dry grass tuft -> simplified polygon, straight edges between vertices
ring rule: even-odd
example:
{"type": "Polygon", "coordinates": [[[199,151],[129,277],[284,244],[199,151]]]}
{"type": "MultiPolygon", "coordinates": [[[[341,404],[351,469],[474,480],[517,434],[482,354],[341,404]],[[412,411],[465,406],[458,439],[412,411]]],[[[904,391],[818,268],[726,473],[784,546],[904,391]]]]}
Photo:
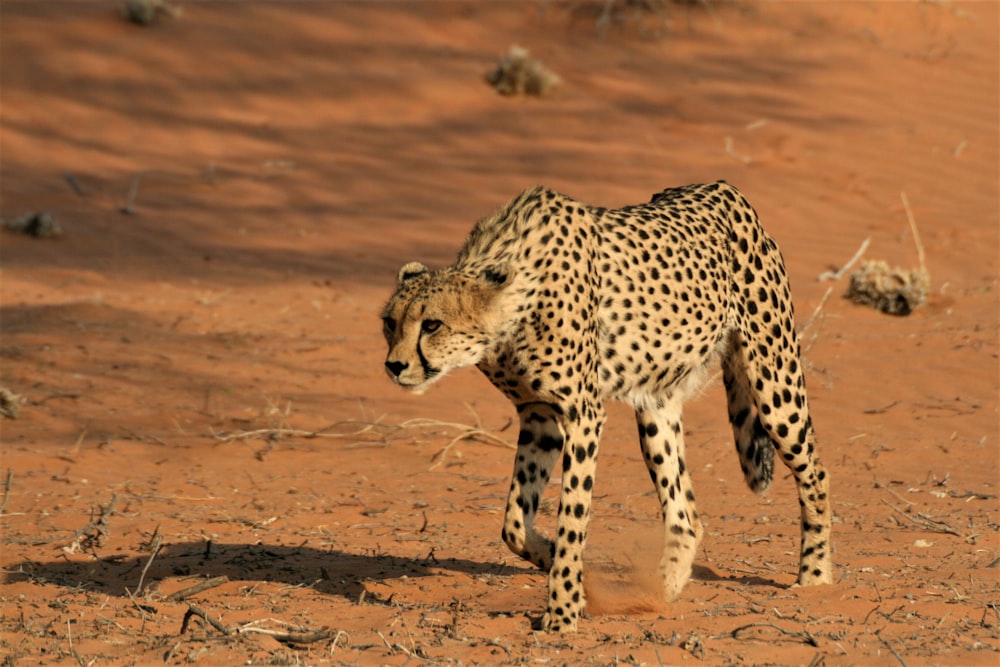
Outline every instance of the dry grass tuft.
{"type": "Polygon", "coordinates": [[[900,196],[917,250],[919,261],[919,269],[905,270],[899,267],[890,267],[885,261],[877,260],[863,262],[860,268],[852,273],[846,297],[859,304],[868,305],[888,314],[904,316],[909,314],[925,303],[930,284],[930,277],[926,267],[926,255],[906,193],[901,191],[900,196]]]}
{"type": "Polygon", "coordinates": [[[17,419],[19,415],[21,396],[3,387],[0,387],[0,416],[12,419],[17,419]]]}
{"type": "Polygon", "coordinates": [[[9,231],[17,233],[22,233],[35,238],[53,238],[62,236],[63,232],[62,228],[49,211],[27,213],[4,223],[4,227],[9,231]]]}
{"type": "Polygon", "coordinates": [[[856,303],[870,306],[888,314],[904,316],[912,313],[914,309],[924,304],[930,283],[930,277],[925,269],[906,270],[899,267],[891,267],[884,261],[880,260],[864,261],[859,268],[851,274],[847,297],[856,303]]]}
{"type": "Polygon", "coordinates": [[[126,20],[141,26],[148,26],[157,22],[161,16],[174,17],[179,16],[180,11],[163,0],[126,0],[123,7],[123,15],[126,20]]]}
{"type": "Polygon", "coordinates": [[[521,95],[545,96],[550,90],[561,82],[561,78],[546,67],[538,60],[531,58],[528,50],[518,45],[513,45],[506,55],[502,57],[495,70],[486,76],[486,80],[499,93],[506,96],[521,95]]]}

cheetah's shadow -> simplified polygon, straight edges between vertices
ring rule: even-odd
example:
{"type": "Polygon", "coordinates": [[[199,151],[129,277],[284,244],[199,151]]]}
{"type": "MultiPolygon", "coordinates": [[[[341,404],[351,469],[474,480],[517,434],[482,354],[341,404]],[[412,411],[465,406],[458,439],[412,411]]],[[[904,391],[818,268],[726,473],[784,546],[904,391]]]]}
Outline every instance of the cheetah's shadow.
{"type": "Polygon", "coordinates": [[[719,573],[707,566],[695,564],[692,568],[692,580],[707,582],[722,582],[737,583],[748,586],[768,587],[780,589],[785,589],[789,587],[772,579],[757,575],[728,576],[719,573]]]}
{"type": "MultiPolygon", "coordinates": [[[[164,545],[150,562],[150,554],[123,556],[101,556],[88,560],[21,561],[6,569],[4,584],[25,581],[123,597],[135,592],[141,577],[146,591],[164,580],[198,576],[207,577],[227,576],[230,581],[267,582],[296,586],[308,586],[320,593],[357,601],[363,593],[370,593],[369,584],[393,579],[438,576],[445,570],[474,577],[486,575],[505,576],[541,572],[530,565],[516,566],[451,558],[436,558],[431,552],[425,558],[412,558],[378,553],[356,554],[332,549],[326,550],[305,546],[188,542],[164,545]]],[[[691,579],[706,582],[726,582],[785,589],[785,585],[761,576],[725,576],[706,566],[695,564],[691,579]]],[[[198,583],[195,578],[177,588],[198,583]]]]}
{"type": "Polygon", "coordinates": [[[46,562],[28,560],[13,564],[6,569],[4,582],[29,581],[123,597],[136,590],[142,576],[146,591],[161,580],[198,575],[206,577],[227,576],[232,581],[268,582],[299,586],[306,585],[321,593],[356,600],[366,590],[366,583],[402,578],[434,576],[445,570],[474,576],[489,575],[508,575],[536,571],[527,564],[524,568],[452,558],[437,558],[430,552],[426,558],[410,558],[379,553],[357,554],[331,549],[262,544],[225,544],[191,542],[164,545],[150,563],[150,554],[128,556],[102,555],[89,561],[57,560],[46,562]],[[141,572],[148,565],[144,578],[141,572]]]}

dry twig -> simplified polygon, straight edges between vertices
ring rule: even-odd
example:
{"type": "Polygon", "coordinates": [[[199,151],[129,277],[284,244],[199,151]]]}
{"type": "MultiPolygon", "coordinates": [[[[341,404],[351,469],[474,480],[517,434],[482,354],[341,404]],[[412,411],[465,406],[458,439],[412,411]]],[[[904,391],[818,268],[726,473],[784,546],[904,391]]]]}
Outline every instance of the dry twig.
{"type": "Polygon", "coordinates": [[[182,621],[182,623],[179,634],[184,634],[187,630],[190,621],[193,616],[197,616],[201,618],[218,631],[224,635],[229,635],[233,634],[233,630],[227,627],[219,621],[213,618],[209,617],[207,613],[195,605],[189,604],[182,621]]]}
{"type": "Polygon", "coordinates": [[[867,237],[862,243],[857,252],[840,268],[835,271],[828,271],[823,273],[818,276],[818,280],[821,282],[828,280],[837,280],[853,266],[861,257],[867,249],[871,242],[871,237],[867,237]]]}
{"type": "Polygon", "coordinates": [[[145,622],[150,617],[146,615],[156,613],[156,608],[149,605],[140,604],[131,591],[126,587],[124,591],[137,610],[138,610],[143,621],[143,628],[145,622]]]}
{"type": "Polygon", "coordinates": [[[67,626],[67,636],[69,652],[76,660],[80,667],[87,667],[87,663],[74,647],[73,644],[71,626],[71,622],[68,618],[66,622],[67,626]]]}
{"type": "Polygon", "coordinates": [[[269,636],[283,643],[304,644],[313,643],[332,638],[338,634],[326,628],[314,631],[296,632],[291,632],[281,631],[258,627],[251,625],[244,625],[236,629],[237,634],[261,634],[269,636]]]}
{"type": "Polygon", "coordinates": [[[741,153],[736,150],[733,138],[730,136],[725,136],[725,152],[734,159],[745,164],[749,164],[753,161],[751,157],[741,153]]]}
{"type": "MultiPolygon", "coordinates": [[[[226,433],[222,432],[213,434],[219,442],[229,442],[237,440],[262,439],[273,441],[286,437],[315,438],[343,438],[356,437],[372,433],[385,445],[389,437],[406,430],[421,430],[444,429],[460,431],[443,448],[434,454],[432,468],[436,467],[442,463],[445,455],[460,440],[473,440],[492,445],[513,448],[513,444],[498,436],[479,427],[461,423],[447,422],[423,418],[414,418],[399,424],[383,424],[379,421],[371,422],[346,421],[336,423],[315,431],[310,431],[288,428],[272,428],[226,433]],[[361,428],[345,433],[326,433],[331,429],[348,425],[361,425],[361,428]]],[[[361,442],[355,442],[345,446],[358,446],[361,442]]]]}
{"type": "Polygon", "coordinates": [[[133,176],[127,196],[126,202],[120,209],[121,213],[128,215],[132,215],[135,212],[133,207],[138,191],[139,183],[144,172],[139,172],[133,176]]]}
{"type": "Polygon", "coordinates": [[[66,171],[63,175],[64,178],[78,196],[85,197],[86,193],[75,176],[72,172],[66,171]]]}
{"type": "MultiPolygon", "coordinates": [[[[819,316],[829,297],[832,292],[833,288],[829,286],[819,303],[799,333],[799,340],[804,339],[806,333],[812,326],[819,316]]],[[[819,332],[817,331],[803,349],[803,354],[808,354],[818,338],[819,332]]]]}
{"type": "Polygon", "coordinates": [[[102,511],[99,517],[93,519],[84,527],[76,531],[74,538],[69,546],[63,547],[63,551],[71,555],[79,551],[86,551],[102,545],[109,535],[108,520],[114,512],[118,499],[118,494],[114,493],[107,506],[102,511]]]}
{"type": "Polygon", "coordinates": [[[772,628],[777,630],[784,635],[798,639],[807,644],[815,647],[819,646],[818,642],[815,637],[805,630],[798,632],[785,629],[773,623],[763,622],[757,622],[738,627],[726,635],[715,636],[716,639],[727,638],[740,639],[739,635],[742,631],[757,627],[763,627],[772,628]]]}
{"type": "Polygon", "coordinates": [[[152,540],[151,554],[146,564],[142,569],[140,577],[135,593],[137,596],[141,593],[146,575],[153,561],[161,549],[162,541],[162,537],[158,533],[158,526],[152,540]]]}
{"type": "MultiPolygon", "coordinates": [[[[248,634],[264,634],[284,643],[297,644],[305,644],[328,640],[335,637],[339,637],[340,633],[324,628],[317,630],[309,630],[281,631],[264,628],[258,625],[262,621],[256,621],[230,626],[226,626],[220,621],[209,616],[205,611],[194,605],[189,603],[188,609],[183,618],[180,634],[185,634],[192,617],[197,616],[201,618],[217,631],[226,636],[240,636],[248,634]]],[[[284,625],[288,626],[286,622],[276,621],[284,625]]]]}
{"type": "Polygon", "coordinates": [[[13,476],[13,469],[8,468],[6,477],[5,479],[3,497],[2,502],[0,502],[0,516],[4,516],[9,499],[13,476]]]}
{"type": "Polygon", "coordinates": [[[507,448],[513,448],[514,446],[506,440],[480,428],[460,423],[444,422],[431,419],[419,418],[408,420],[399,425],[400,429],[419,428],[429,429],[435,427],[453,429],[463,431],[461,437],[469,439],[476,439],[486,444],[490,444],[507,448]]]}
{"type": "Polygon", "coordinates": [[[903,667],[908,667],[905,661],[895,649],[887,640],[883,638],[880,631],[875,633],[882,644],[886,646],[886,647],[899,662],[903,667]]]}
{"type": "Polygon", "coordinates": [[[229,582],[229,577],[224,575],[207,579],[197,584],[170,594],[163,599],[169,602],[174,602],[183,600],[188,597],[229,582]]]}
{"type": "Polygon", "coordinates": [[[900,400],[896,400],[882,407],[876,408],[866,409],[861,412],[864,414],[881,414],[887,412],[892,408],[899,404],[900,400]]]}
{"type": "Polygon", "coordinates": [[[901,199],[911,230],[917,250],[920,272],[927,273],[926,265],[925,250],[920,238],[915,219],[913,214],[905,191],[900,192],[901,199]]]}
{"type": "Polygon", "coordinates": [[[927,515],[919,513],[912,515],[882,499],[881,502],[893,509],[898,514],[915,524],[930,531],[940,533],[950,534],[964,539],[966,536],[955,528],[945,523],[927,515]]]}
{"type": "Polygon", "coordinates": [[[230,442],[235,440],[258,439],[276,440],[285,437],[299,437],[307,439],[318,438],[337,438],[352,437],[364,434],[379,427],[386,427],[380,423],[381,418],[373,422],[342,421],[334,423],[314,431],[309,431],[282,427],[230,432],[232,433],[221,432],[212,434],[219,442],[230,442]],[[362,425],[360,429],[346,433],[326,433],[332,429],[347,425],[358,425],[362,425]]]}
{"type": "Polygon", "coordinates": [[[804,335],[814,323],[828,299],[833,289],[831,286],[824,294],[816,308],[811,315],[802,328],[799,335],[803,337],[804,335]]]}

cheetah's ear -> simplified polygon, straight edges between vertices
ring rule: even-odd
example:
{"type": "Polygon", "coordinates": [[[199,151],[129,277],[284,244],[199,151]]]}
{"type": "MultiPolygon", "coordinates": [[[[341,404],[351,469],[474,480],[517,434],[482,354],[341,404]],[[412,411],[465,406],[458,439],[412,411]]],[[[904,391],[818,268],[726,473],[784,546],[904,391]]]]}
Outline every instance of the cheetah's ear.
{"type": "Polygon", "coordinates": [[[487,266],[481,272],[480,276],[485,284],[494,289],[500,289],[507,286],[512,282],[514,275],[513,271],[509,265],[502,263],[487,266]]]}
{"type": "Polygon", "coordinates": [[[426,266],[419,262],[410,262],[401,267],[398,273],[398,284],[402,285],[404,283],[418,276],[429,272],[429,270],[426,266]]]}

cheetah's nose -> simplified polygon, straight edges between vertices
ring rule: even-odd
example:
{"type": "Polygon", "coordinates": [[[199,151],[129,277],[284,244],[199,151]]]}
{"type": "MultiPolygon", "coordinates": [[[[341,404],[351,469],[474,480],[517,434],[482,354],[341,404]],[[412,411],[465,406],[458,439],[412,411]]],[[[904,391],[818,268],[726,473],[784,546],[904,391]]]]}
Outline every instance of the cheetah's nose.
{"type": "Polygon", "coordinates": [[[408,363],[397,361],[386,361],[385,366],[389,373],[393,377],[397,377],[408,367],[408,363]]]}

